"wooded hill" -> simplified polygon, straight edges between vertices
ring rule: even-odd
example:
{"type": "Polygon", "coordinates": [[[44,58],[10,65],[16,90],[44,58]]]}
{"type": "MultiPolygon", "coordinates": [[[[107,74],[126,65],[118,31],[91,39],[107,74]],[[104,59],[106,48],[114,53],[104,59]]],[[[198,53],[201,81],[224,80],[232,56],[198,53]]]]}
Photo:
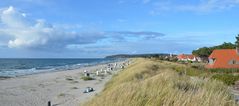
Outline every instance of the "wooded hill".
{"type": "Polygon", "coordinates": [[[106,58],[136,58],[141,57],[146,58],[155,57],[159,57],[164,56],[162,57],[169,56],[171,55],[169,54],[164,53],[161,53],[157,54],[121,54],[108,56],[104,57],[106,58]]]}

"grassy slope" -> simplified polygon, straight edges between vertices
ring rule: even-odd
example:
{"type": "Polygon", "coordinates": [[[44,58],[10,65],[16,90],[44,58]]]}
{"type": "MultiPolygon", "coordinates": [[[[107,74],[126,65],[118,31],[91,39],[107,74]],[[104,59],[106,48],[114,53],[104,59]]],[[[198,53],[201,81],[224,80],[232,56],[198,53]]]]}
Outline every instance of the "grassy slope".
{"type": "Polygon", "coordinates": [[[186,75],[190,76],[194,76],[208,78],[219,80],[223,82],[227,85],[232,86],[238,81],[239,81],[239,69],[208,69],[204,68],[205,64],[197,63],[187,64],[187,65],[175,63],[170,63],[170,67],[174,70],[180,73],[186,73],[186,75]]]}
{"type": "Polygon", "coordinates": [[[176,64],[165,62],[148,60],[144,59],[136,59],[133,64],[126,69],[115,76],[113,78],[106,86],[103,92],[88,102],[83,105],[86,106],[155,106],[164,105],[168,106],[169,105],[180,106],[184,105],[193,106],[221,106],[234,105],[233,101],[229,94],[228,88],[221,82],[213,80],[202,79],[197,77],[190,77],[179,73],[174,70],[171,66],[176,64]]]}

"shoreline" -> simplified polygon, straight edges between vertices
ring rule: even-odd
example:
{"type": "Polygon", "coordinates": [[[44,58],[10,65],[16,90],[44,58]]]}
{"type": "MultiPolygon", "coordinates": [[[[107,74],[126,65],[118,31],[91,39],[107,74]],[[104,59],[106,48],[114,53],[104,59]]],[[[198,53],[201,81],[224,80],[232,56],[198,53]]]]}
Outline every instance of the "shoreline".
{"type": "MultiPolygon", "coordinates": [[[[96,95],[103,90],[105,84],[111,79],[112,75],[116,74],[120,69],[118,66],[115,71],[111,71],[113,73],[102,76],[97,76],[93,74],[91,75],[96,79],[88,81],[85,81],[81,79],[83,75],[83,70],[87,70],[91,73],[95,73],[96,70],[105,69],[109,63],[102,63],[104,64],[98,64],[96,65],[83,67],[78,69],[61,71],[56,71],[29,75],[21,76],[0,80],[0,100],[1,106],[7,106],[11,105],[16,106],[43,106],[48,104],[46,103],[50,100],[53,106],[78,106],[86,101],[90,98],[96,95]],[[96,90],[93,92],[87,93],[83,93],[86,87],[91,87],[96,90]]],[[[123,60],[125,61],[111,62],[110,63],[114,63],[121,64],[128,60],[123,60]]]]}
{"type": "MultiPolygon", "coordinates": [[[[62,69],[58,67],[63,67],[68,66],[68,65],[62,66],[58,66],[53,68],[47,69],[42,69],[38,70],[39,72],[26,73],[22,75],[14,75],[12,76],[8,75],[4,76],[6,75],[0,75],[0,80],[6,80],[4,79],[14,78],[26,76],[36,75],[38,74],[51,73],[65,71],[72,71],[84,68],[89,67],[100,65],[103,65],[112,63],[116,63],[124,61],[126,61],[129,59],[125,59],[123,60],[119,60],[109,61],[101,62],[97,63],[85,64],[81,66],[74,68],[72,66],[77,65],[79,64],[71,64],[71,66],[70,64],[71,68],[62,68],[62,69]]],[[[23,69],[26,70],[31,70],[29,69],[23,69]]]]}

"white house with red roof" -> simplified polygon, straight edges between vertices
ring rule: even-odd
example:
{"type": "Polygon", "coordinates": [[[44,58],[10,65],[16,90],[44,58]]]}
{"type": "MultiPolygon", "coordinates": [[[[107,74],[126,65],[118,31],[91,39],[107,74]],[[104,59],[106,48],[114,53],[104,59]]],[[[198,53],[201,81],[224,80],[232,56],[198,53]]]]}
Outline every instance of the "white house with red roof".
{"type": "Polygon", "coordinates": [[[207,66],[205,67],[208,68],[239,68],[239,50],[237,49],[222,49],[218,50],[214,50],[209,57],[209,62],[207,66]]]}
{"type": "Polygon", "coordinates": [[[181,54],[177,56],[177,59],[180,61],[197,61],[197,57],[191,54],[181,54]]]}

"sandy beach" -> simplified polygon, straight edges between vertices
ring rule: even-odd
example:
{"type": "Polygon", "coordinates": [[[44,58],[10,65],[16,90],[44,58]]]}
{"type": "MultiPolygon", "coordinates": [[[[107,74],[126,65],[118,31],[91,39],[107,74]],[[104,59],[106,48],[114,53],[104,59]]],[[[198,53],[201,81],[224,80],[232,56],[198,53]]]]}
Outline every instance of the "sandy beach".
{"type": "Polygon", "coordinates": [[[47,106],[48,101],[51,101],[52,106],[78,106],[91,98],[101,91],[102,91],[107,81],[109,81],[113,74],[117,73],[120,69],[119,63],[120,65],[124,62],[118,62],[118,66],[113,70],[115,71],[110,71],[110,74],[101,74],[104,76],[96,76],[94,73],[98,70],[102,69],[106,69],[107,64],[103,64],[94,66],[84,67],[79,69],[67,71],[53,72],[37,74],[18,77],[6,79],[4,80],[0,80],[0,102],[1,106],[47,106]],[[96,79],[94,80],[85,81],[81,79],[84,74],[84,69],[92,73],[91,76],[96,79]],[[95,91],[88,93],[83,93],[86,87],[92,87],[95,91]]]}

